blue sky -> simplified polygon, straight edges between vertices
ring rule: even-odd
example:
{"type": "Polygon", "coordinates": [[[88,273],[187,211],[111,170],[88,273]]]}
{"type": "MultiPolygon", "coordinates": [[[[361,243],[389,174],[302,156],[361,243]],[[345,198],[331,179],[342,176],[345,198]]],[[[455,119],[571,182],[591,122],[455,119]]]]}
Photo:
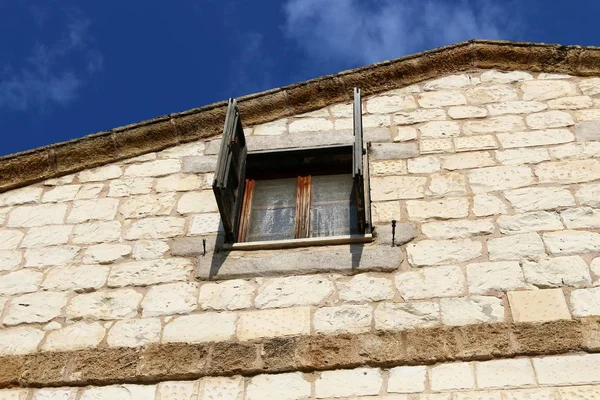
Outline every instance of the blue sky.
{"type": "Polygon", "coordinates": [[[0,0],[0,156],[70,139],[158,116],[202,106],[217,101],[284,85],[473,38],[511,40],[600,46],[600,31],[596,28],[600,5],[599,0],[494,0],[198,0],[146,1],[0,0]]]}

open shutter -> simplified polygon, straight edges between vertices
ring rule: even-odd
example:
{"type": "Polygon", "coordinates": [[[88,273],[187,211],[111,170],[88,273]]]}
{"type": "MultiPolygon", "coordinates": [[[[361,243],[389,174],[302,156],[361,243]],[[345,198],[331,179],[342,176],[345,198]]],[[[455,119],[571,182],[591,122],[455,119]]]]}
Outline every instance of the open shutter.
{"type": "Polygon", "coordinates": [[[354,95],[353,116],[354,134],[353,157],[353,174],[356,197],[357,210],[358,214],[358,224],[360,232],[369,233],[368,229],[370,224],[370,210],[367,209],[367,200],[365,196],[369,195],[368,191],[365,193],[365,174],[364,155],[365,153],[363,145],[362,107],[361,94],[360,89],[354,88],[354,95]]]}
{"type": "Polygon", "coordinates": [[[222,140],[213,185],[213,191],[215,195],[225,233],[227,242],[232,243],[237,240],[239,218],[238,217],[242,203],[243,196],[247,151],[247,147],[236,99],[230,99],[228,106],[222,140]]]}

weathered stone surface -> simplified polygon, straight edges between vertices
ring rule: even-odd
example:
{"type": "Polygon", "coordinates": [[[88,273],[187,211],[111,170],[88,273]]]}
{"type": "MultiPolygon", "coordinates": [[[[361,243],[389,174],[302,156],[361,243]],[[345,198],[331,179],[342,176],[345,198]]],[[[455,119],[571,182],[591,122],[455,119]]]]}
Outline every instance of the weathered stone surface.
{"type": "Polygon", "coordinates": [[[0,207],[18,205],[23,204],[38,203],[42,195],[43,189],[34,187],[28,187],[10,191],[0,194],[0,207]]]}
{"type": "Polygon", "coordinates": [[[464,105],[467,101],[464,95],[457,91],[437,91],[433,92],[426,92],[419,94],[417,100],[420,106],[420,107],[428,109],[431,108],[439,108],[447,106],[464,105]]]}
{"type": "Polygon", "coordinates": [[[242,396],[244,389],[244,379],[241,377],[226,378],[228,377],[209,377],[203,379],[203,385],[200,397],[203,400],[224,400],[228,399],[237,400],[242,396]]]}
{"type": "Polygon", "coordinates": [[[592,99],[588,96],[574,96],[570,97],[566,97],[550,100],[548,101],[548,105],[551,109],[574,110],[587,108],[592,107],[593,103],[592,99]]]}
{"type": "Polygon", "coordinates": [[[78,244],[102,243],[119,241],[121,237],[121,226],[120,222],[116,221],[102,222],[98,221],[98,222],[85,223],[76,225],[73,231],[73,235],[72,242],[78,244]]]}
{"type": "Polygon", "coordinates": [[[189,235],[205,235],[213,233],[216,233],[220,230],[221,218],[219,213],[207,213],[209,214],[204,214],[193,216],[191,224],[189,230],[189,235]]]}
{"type": "Polygon", "coordinates": [[[178,202],[177,210],[180,214],[201,213],[217,212],[218,208],[213,191],[205,191],[185,193],[178,202]]]}
{"type": "Polygon", "coordinates": [[[59,186],[45,193],[42,199],[42,203],[53,203],[71,201],[75,199],[79,191],[80,191],[81,185],[66,185],[64,186],[59,186]]]}
{"type": "Polygon", "coordinates": [[[586,79],[579,82],[579,86],[582,92],[586,95],[591,96],[595,96],[599,94],[600,94],[600,78],[588,78],[590,79],[586,79]]]}
{"type": "Polygon", "coordinates": [[[366,101],[366,110],[371,114],[384,114],[393,113],[398,111],[417,108],[417,105],[412,95],[406,94],[405,95],[385,96],[377,96],[366,101]]]}
{"type": "Polygon", "coordinates": [[[547,109],[549,107],[545,103],[532,101],[509,101],[504,103],[492,104],[488,105],[487,107],[491,116],[495,116],[507,114],[528,114],[542,111],[547,109]]]}
{"type": "Polygon", "coordinates": [[[273,375],[260,375],[253,377],[248,385],[245,400],[270,400],[275,398],[285,400],[308,399],[311,395],[311,384],[305,380],[302,373],[298,372],[273,375]]]}
{"type": "Polygon", "coordinates": [[[452,155],[445,155],[440,157],[442,168],[449,170],[454,170],[476,168],[491,166],[495,165],[496,163],[490,156],[489,152],[470,152],[472,153],[467,153],[452,155]]]}
{"type": "Polygon", "coordinates": [[[99,197],[100,192],[104,189],[104,183],[99,183],[97,184],[86,184],[82,185],[76,196],[75,200],[95,199],[99,197]]]}
{"type": "Polygon", "coordinates": [[[59,292],[39,292],[22,295],[13,298],[3,319],[4,325],[15,325],[23,323],[39,323],[49,321],[61,315],[61,309],[67,304],[67,293],[59,292]]]}
{"type": "Polygon", "coordinates": [[[555,158],[561,160],[581,160],[600,157],[600,142],[581,142],[579,143],[570,143],[549,148],[550,155],[555,158]]]}
{"type": "Polygon", "coordinates": [[[417,139],[417,131],[415,128],[407,127],[398,127],[396,136],[393,138],[394,142],[402,142],[409,141],[417,139]]]}
{"type": "Polygon", "coordinates": [[[538,163],[544,161],[549,161],[550,157],[547,149],[541,148],[520,148],[518,149],[514,149],[502,151],[496,151],[495,154],[499,162],[505,165],[516,165],[532,163],[538,163]]]}
{"type": "Polygon", "coordinates": [[[526,282],[541,288],[567,286],[572,286],[577,287],[588,286],[592,284],[590,273],[586,263],[580,256],[568,256],[564,257],[546,258],[541,259],[537,262],[526,261],[522,264],[526,282]]]}
{"type": "Polygon", "coordinates": [[[563,225],[557,213],[544,211],[535,211],[526,213],[507,216],[508,215],[500,216],[497,221],[501,233],[506,234],[511,234],[535,231],[556,230],[563,229],[563,225]]]}
{"type": "Polygon", "coordinates": [[[484,235],[490,234],[494,232],[494,225],[492,221],[488,219],[484,219],[482,220],[463,220],[459,221],[437,222],[424,223],[421,227],[424,235],[431,239],[448,239],[465,238],[473,236],[484,235]]]}
{"type": "Polygon", "coordinates": [[[472,106],[455,106],[448,109],[448,115],[453,119],[459,119],[480,118],[485,118],[488,114],[487,110],[484,108],[472,106]]]}
{"type": "Polygon", "coordinates": [[[455,172],[449,172],[451,173],[435,174],[431,175],[431,181],[427,190],[426,191],[426,196],[439,197],[458,196],[467,195],[467,184],[465,175],[455,172]]]}
{"type": "Polygon", "coordinates": [[[372,162],[370,168],[370,172],[371,176],[378,176],[399,175],[403,175],[407,173],[406,161],[402,160],[385,160],[381,161],[376,161],[372,162]]]}
{"type": "Polygon", "coordinates": [[[545,130],[500,134],[497,135],[498,139],[504,148],[514,148],[523,147],[540,146],[564,143],[572,142],[574,139],[573,135],[568,129],[549,129],[545,130]]]}
{"type": "Polygon", "coordinates": [[[528,115],[526,118],[527,125],[532,129],[542,129],[555,128],[566,127],[571,126],[575,124],[573,118],[569,113],[562,111],[548,111],[528,115]]]}
{"type": "Polygon", "coordinates": [[[526,128],[523,118],[518,116],[501,116],[482,120],[465,122],[463,129],[463,133],[466,135],[475,135],[508,132],[523,130],[526,128]]]}
{"type": "Polygon", "coordinates": [[[187,280],[193,268],[192,264],[189,259],[177,258],[167,258],[169,259],[156,260],[138,261],[114,265],[111,270],[108,280],[108,287],[136,286],[153,285],[153,284],[187,280]]]}
{"type": "Polygon", "coordinates": [[[97,168],[83,171],[78,174],[78,178],[80,182],[102,181],[119,178],[123,174],[122,170],[119,166],[113,165],[109,165],[97,168]]]}
{"type": "Polygon", "coordinates": [[[237,317],[235,313],[204,313],[178,317],[165,324],[162,342],[174,342],[197,343],[204,342],[223,341],[231,339],[235,334],[235,326],[237,317]]]}
{"type": "Polygon", "coordinates": [[[21,231],[15,230],[8,230],[2,229],[4,230],[0,230],[0,250],[10,250],[17,249],[22,240],[24,235],[21,231]]]}
{"type": "Polygon", "coordinates": [[[199,382],[195,381],[189,381],[185,382],[179,381],[172,382],[163,382],[159,383],[157,389],[157,393],[158,399],[165,400],[193,400],[197,399],[199,382]]]}
{"type": "Polygon", "coordinates": [[[424,392],[425,388],[427,371],[427,367],[423,366],[401,366],[390,369],[389,374],[388,386],[387,390],[391,393],[417,393],[424,392]]]}
{"type": "Polygon", "coordinates": [[[410,271],[397,274],[395,278],[395,284],[401,296],[406,300],[435,298],[442,297],[459,296],[464,294],[465,278],[460,268],[456,266],[440,266],[442,267],[427,268],[417,271],[410,271]]]}
{"type": "Polygon", "coordinates": [[[301,305],[317,305],[323,301],[334,292],[334,286],[332,282],[325,278],[320,276],[299,276],[297,277],[291,277],[270,279],[264,280],[258,290],[258,294],[255,299],[255,305],[259,308],[274,308],[289,307],[301,305]]]}
{"type": "Polygon", "coordinates": [[[474,294],[484,294],[492,292],[505,292],[509,290],[513,290],[525,287],[525,283],[523,273],[518,262],[514,261],[509,261],[505,262],[494,262],[474,263],[466,266],[469,293],[474,294]]]}
{"type": "Polygon", "coordinates": [[[484,389],[503,389],[515,387],[524,387],[535,386],[535,377],[532,365],[528,359],[508,359],[506,360],[493,360],[481,362],[476,362],[475,366],[476,376],[479,388],[484,389]]]}
{"type": "Polygon", "coordinates": [[[288,119],[281,119],[267,123],[258,125],[254,127],[254,135],[278,135],[288,132],[288,119]]]}
{"type": "Polygon", "coordinates": [[[79,400],[141,400],[143,399],[154,400],[156,388],[153,386],[131,385],[118,385],[120,386],[93,387],[85,390],[79,400]]]}
{"type": "Polygon", "coordinates": [[[476,135],[478,136],[466,137],[458,137],[453,139],[456,150],[458,152],[492,149],[496,149],[499,147],[497,142],[494,136],[490,135],[476,135]]]}
{"type": "Polygon", "coordinates": [[[574,84],[566,81],[554,80],[536,80],[532,81],[526,81],[521,86],[523,93],[523,99],[527,101],[530,100],[541,101],[553,99],[561,97],[572,96],[577,95],[577,91],[574,84]]]}
{"type": "MultiPolygon", "coordinates": [[[[575,112],[577,120],[580,122],[591,121],[595,121],[600,120],[600,109],[595,108],[597,109],[582,110],[575,112]]],[[[595,107],[599,107],[598,106],[595,102],[595,107]]]]}
{"type": "Polygon", "coordinates": [[[406,202],[409,219],[414,220],[425,220],[431,218],[447,219],[458,218],[464,218],[468,216],[469,208],[469,202],[467,198],[447,198],[443,199],[429,201],[411,200],[406,202]]]}
{"type": "Polygon", "coordinates": [[[96,245],[88,247],[83,258],[83,262],[92,264],[93,263],[108,264],[118,260],[130,254],[132,250],[131,246],[124,244],[119,244],[104,243],[96,245]]]}
{"type": "Polygon", "coordinates": [[[429,369],[430,384],[433,391],[465,389],[475,389],[475,381],[473,368],[470,363],[463,362],[461,363],[454,363],[444,364],[433,367],[429,369]]]}
{"type": "MultiPolygon", "coordinates": [[[[132,195],[147,194],[151,192],[154,181],[152,178],[130,178],[128,179],[110,181],[109,188],[108,197],[127,197],[132,195]]],[[[166,179],[175,179],[175,176],[171,176],[166,179]]]]}
{"type": "Polygon", "coordinates": [[[66,315],[68,319],[73,320],[87,319],[94,320],[105,320],[124,319],[131,318],[136,316],[138,306],[144,296],[132,289],[121,289],[111,291],[97,292],[86,294],[80,294],[72,299],[66,309],[66,315]]]}
{"type": "Polygon", "coordinates": [[[418,109],[414,111],[402,112],[395,114],[392,118],[393,122],[398,125],[410,125],[422,122],[445,120],[447,119],[445,111],[441,109],[418,109]]]}
{"type": "Polygon", "coordinates": [[[77,393],[77,388],[72,388],[70,389],[46,389],[36,390],[33,396],[32,400],[75,400],[77,393]]]}
{"type": "Polygon", "coordinates": [[[43,279],[43,273],[37,271],[27,270],[18,270],[20,271],[11,272],[2,276],[0,280],[0,295],[13,295],[23,293],[35,292],[39,286],[43,279]]]}
{"type": "Polygon", "coordinates": [[[434,326],[440,323],[440,315],[439,304],[432,302],[413,302],[409,303],[380,303],[375,309],[374,317],[375,323],[375,328],[379,330],[403,330],[418,327],[434,326]]]}
{"type": "Polygon", "coordinates": [[[569,319],[571,318],[562,290],[558,289],[545,289],[543,290],[508,292],[508,297],[514,320],[517,322],[540,322],[564,319],[569,319]]]}
{"type": "Polygon", "coordinates": [[[498,85],[496,86],[483,86],[472,88],[467,90],[466,95],[469,102],[473,104],[484,104],[516,100],[518,97],[517,91],[513,87],[502,85],[498,85]]]}
{"type": "Polygon", "coordinates": [[[167,217],[158,217],[156,218],[148,218],[129,223],[125,225],[126,230],[125,239],[129,240],[142,239],[153,239],[168,238],[182,235],[184,234],[185,218],[167,217]]]}
{"type": "Polygon", "coordinates": [[[164,193],[166,194],[133,196],[124,201],[119,210],[120,215],[125,219],[136,218],[141,218],[153,216],[169,215],[175,204],[175,195],[172,193],[164,193]]]}
{"type": "Polygon", "coordinates": [[[29,354],[35,352],[37,348],[44,336],[44,332],[38,329],[27,327],[16,327],[14,328],[4,329],[0,330],[0,355],[4,356],[11,355],[29,354]]]}
{"type": "Polygon", "coordinates": [[[199,303],[203,309],[214,310],[234,310],[253,307],[253,296],[256,289],[247,281],[239,279],[237,280],[231,280],[218,283],[206,283],[200,287],[199,303]]]}
{"type": "MultiPolygon", "coordinates": [[[[20,246],[22,248],[34,248],[65,244],[66,244],[74,227],[66,225],[59,225],[55,226],[35,227],[28,230],[20,246]]],[[[4,231],[9,233],[12,231],[4,231]]],[[[0,236],[0,241],[2,240],[0,236]]]]}
{"type": "Polygon", "coordinates": [[[411,177],[395,176],[393,177],[373,177],[371,180],[371,195],[373,201],[379,201],[420,198],[424,197],[425,187],[428,178],[422,177],[411,177]]]}
{"type": "Polygon", "coordinates": [[[157,179],[156,184],[156,191],[159,193],[168,192],[189,191],[201,189],[203,186],[203,181],[202,176],[197,175],[193,174],[179,174],[177,175],[173,175],[162,178],[157,179]]]}
{"type": "Polygon", "coordinates": [[[434,121],[427,123],[418,128],[421,134],[421,138],[425,138],[429,137],[434,138],[438,138],[458,136],[460,133],[460,128],[457,122],[447,121],[434,121]]]}
{"type": "Polygon", "coordinates": [[[373,160],[388,160],[393,159],[393,160],[410,158],[417,157],[419,154],[416,143],[372,143],[370,150],[370,158],[373,160]]]}
{"type": "Polygon", "coordinates": [[[42,351],[73,351],[98,346],[105,336],[105,328],[97,322],[91,323],[80,322],[60,329],[49,332],[42,346],[42,351]]]}
{"type": "Polygon", "coordinates": [[[43,205],[17,207],[9,214],[9,218],[7,224],[8,227],[19,227],[17,228],[51,225],[57,225],[63,223],[67,208],[67,204],[41,204],[43,205]]]}
{"type": "Polygon", "coordinates": [[[600,234],[593,232],[589,232],[569,230],[562,231],[543,233],[544,242],[552,254],[560,254],[564,255],[573,254],[578,254],[590,252],[600,251],[600,234]]]}
{"type": "Polygon", "coordinates": [[[250,340],[263,337],[275,337],[295,335],[306,335],[310,333],[310,307],[296,307],[298,308],[275,309],[244,312],[240,313],[237,330],[237,335],[240,340],[250,340]]]}
{"type": "Polygon", "coordinates": [[[440,299],[440,306],[442,322],[446,325],[457,326],[486,323],[504,322],[504,307],[501,299],[490,296],[470,296],[468,297],[440,299]]]}
{"type": "Polygon", "coordinates": [[[560,213],[566,227],[570,229],[587,228],[596,229],[600,229],[600,210],[589,207],[581,207],[579,208],[574,208],[565,210],[560,213]]]}
{"type": "MultiPolygon", "coordinates": [[[[578,354],[576,355],[566,355],[550,357],[537,358],[533,359],[533,364],[537,373],[539,383],[544,386],[565,385],[596,384],[600,382],[597,372],[598,354],[578,354]]],[[[579,397],[576,391],[573,397],[568,397],[567,393],[561,392],[562,399],[583,399],[587,397],[579,397]]],[[[596,392],[594,396],[598,395],[596,386],[596,392]]],[[[591,395],[593,393],[587,392],[591,395]]]]}
{"type": "Polygon", "coordinates": [[[130,166],[125,169],[124,177],[127,178],[152,177],[157,177],[169,175],[180,172],[182,168],[182,163],[180,160],[172,159],[160,160],[133,165],[130,166]]]}
{"type": "Polygon", "coordinates": [[[147,345],[153,343],[159,343],[162,329],[162,325],[160,320],[156,318],[139,319],[118,321],[111,328],[107,337],[107,342],[110,347],[138,347],[147,345]]]}
{"type": "Polygon", "coordinates": [[[571,193],[567,190],[563,188],[549,187],[535,187],[533,188],[524,188],[505,192],[504,194],[508,201],[510,202],[517,212],[521,212],[545,210],[551,210],[560,207],[573,206],[575,201],[571,193]]]}
{"type": "Polygon", "coordinates": [[[109,268],[104,266],[84,266],[60,266],[51,268],[46,275],[41,287],[45,290],[72,291],[88,291],[92,289],[100,289],[106,282],[109,271],[109,268]]]}
{"type": "Polygon", "coordinates": [[[313,324],[314,328],[317,333],[331,334],[350,333],[355,333],[370,332],[373,310],[370,305],[342,305],[344,306],[318,308],[315,312],[313,318],[313,324]]]}
{"type": "Polygon", "coordinates": [[[394,293],[391,281],[387,278],[370,276],[365,274],[359,274],[351,279],[340,287],[339,295],[341,300],[347,301],[364,302],[371,302],[391,299],[394,297],[394,293]]]}
{"type": "Polygon", "coordinates": [[[20,251],[0,251],[0,271],[8,271],[14,269],[19,266],[22,260],[22,255],[20,251]]]}
{"type": "Polygon", "coordinates": [[[600,315],[600,287],[593,288],[572,290],[570,301],[572,313],[576,317],[596,316],[600,315]]]}
{"type": "Polygon", "coordinates": [[[435,79],[428,82],[423,85],[423,90],[428,91],[434,91],[446,89],[456,89],[471,86],[475,84],[475,81],[469,76],[465,74],[457,74],[435,79]]]}
{"type": "Polygon", "coordinates": [[[491,167],[471,170],[467,172],[472,189],[475,194],[499,190],[503,190],[517,188],[530,185],[534,183],[534,178],[530,168],[518,166],[512,167],[505,166],[501,167],[491,167]]]}
{"type": "Polygon", "coordinates": [[[400,201],[390,201],[388,202],[379,202],[371,203],[371,208],[373,223],[383,223],[390,222],[393,220],[400,220],[401,211],[400,210],[400,201]]]}
{"type": "Polygon", "coordinates": [[[544,244],[537,233],[528,233],[499,238],[488,239],[487,244],[490,260],[510,260],[533,259],[545,255],[545,251],[544,244]]]}
{"type": "Polygon", "coordinates": [[[67,219],[67,223],[79,223],[96,220],[104,220],[109,221],[114,220],[119,202],[117,199],[107,199],[83,200],[73,202],[73,207],[67,219]]]}
{"type": "Polygon", "coordinates": [[[581,142],[590,141],[596,141],[600,140],[600,121],[590,121],[588,122],[582,122],[576,125],[575,129],[577,140],[581,142]]]}
{"type": "MultiPolygon", "coordinates": [[[[165,253],[169,251],[169,245],[163,241],[157,240],[141,240],[136,242],[134,246],[133,251],[132,257],[137,260],[152,259],[162,258],[165,253]]],[[[176,253],[171,255],[176,256],[176,253]]]]}
{"type": "Polygon", "coordinates": [[[183,282],[152,286],[148,291],[142,303],[142,316],[147,317],[180,314],[187,314],[195,310],[197,306],[198,288],[197,284],[193,282],[183,282]]]}
{"type": "Polygon", "coordinates": [[[25,252],[25,258],[26,260],[25,267],[44,267],[58,265],[66,265],[71,264],[81,249],[75,246],[57,246],[55,247],[51,247],[35,249],[30,249],[25,252]]]}
{"type": "Polygon", "coordinates": [[[584,206],[596,207],[596,208],[600,207],[600,184],[583,184],[575,191],[575,195],[580,204],[584,206]]]}
{"type": "Polygon", "coordinates": [[[448,264],[458,263],[470,260],[480,256],[482,249],[482,243],[466,239],[460,240],[442,240],[438,241],[432,240],[423,240],[417,243],[412,243],[407,246],[408,258],[411,265],[418,266],[426,266],[448,264]]]}
{"type": "Polygon", "coordinates": [[[291,122],[290,123],[288,129],[291,134],[295,133],[306,132],[319,132],[331,130],[333,129],[333,122],[325,118],[307,118],[305,119],[297,119],[291,122]]]}
{"type": "Polygon", "coordinates": [[[485,83],[507,84],[512,83],[531,80],[535,78],[529,73],[520,71],[515,71],[505,72],[494,70],[489,70],[481,73],[481,81],[485,83]]]}

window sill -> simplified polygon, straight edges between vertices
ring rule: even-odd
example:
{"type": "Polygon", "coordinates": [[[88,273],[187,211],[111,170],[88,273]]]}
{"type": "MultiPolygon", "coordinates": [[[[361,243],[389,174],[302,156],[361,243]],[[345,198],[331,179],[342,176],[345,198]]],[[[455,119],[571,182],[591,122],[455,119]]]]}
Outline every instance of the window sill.
{"type": "Polygon", "coordinates": [[[369,243],[373,241],[373,234],[366,234],[364,235],[352,235],[328,237],[321,237],[297,239],[268,241],[249,242],[229,244],[224,244],[222,249],[226,251],[241,250],[245,251],[260,250],[271,250],[295,248],[346,244],[369,243]]]}

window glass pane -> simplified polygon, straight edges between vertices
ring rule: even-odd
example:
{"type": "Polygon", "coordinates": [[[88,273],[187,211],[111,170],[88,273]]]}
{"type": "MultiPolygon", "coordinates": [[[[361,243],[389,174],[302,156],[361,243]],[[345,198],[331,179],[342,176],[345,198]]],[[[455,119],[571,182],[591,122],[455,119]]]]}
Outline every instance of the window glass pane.
{"type": "Polygon", "coordinates": [[[257,241],[274,240],[293,239],[295,234],[296,195],[297,189],[297,178],[289,179],[257,180],[254,189],[249,226],[246,241],[257,241]]]}
{"type": "Polygon", "coordinates": [[[312,200],[310,212],[311,228],[311,237],[315,237],[336,236],[354,234],[358,233],[357,212],[353,192],[353,182],[352,175],[348,174],[342,174],[340,175],[335,175],[313,176],[311,191],[312,200]]]}

